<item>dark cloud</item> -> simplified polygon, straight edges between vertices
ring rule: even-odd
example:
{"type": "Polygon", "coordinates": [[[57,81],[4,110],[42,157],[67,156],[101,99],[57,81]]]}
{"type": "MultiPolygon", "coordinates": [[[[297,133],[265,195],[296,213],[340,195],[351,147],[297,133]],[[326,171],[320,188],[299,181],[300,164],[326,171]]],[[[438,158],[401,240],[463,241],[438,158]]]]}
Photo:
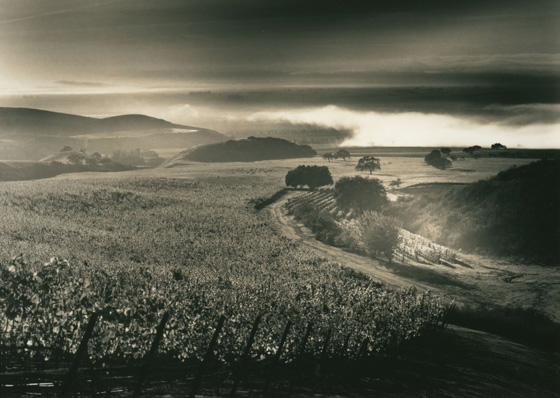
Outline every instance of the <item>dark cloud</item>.
{"type": "Polygon", "coordinates": [[[106,86],[106,84],[99,82],[79,81],[64,80],[60,80],[56,82],[59,84],[70,86],[87,87],[102,87],[106,86]]]}
{"type": "Polygon", "coordinates": [[[35,107],[93,115],[143,112],[166,118],[168,109],[187,105],[215,113],[215,119],[244,113],[285,108],[337,106],[354,111],[437,113],[515,125],[558,122],[556,108],[546,106],[560,103],[560,3],[556,0],[523,1],[519,0],[426,1],[208,0],[181,1],[177,0],[3,0],[0,22],[0,51],[3,55],[0,71],[0,85],[5,96],[0,101],[5,106],[35,107]],[[99,93],[120,90],[112,95],[99,93]],[[20,97],[18,92],[34,96],[20,97]]]}

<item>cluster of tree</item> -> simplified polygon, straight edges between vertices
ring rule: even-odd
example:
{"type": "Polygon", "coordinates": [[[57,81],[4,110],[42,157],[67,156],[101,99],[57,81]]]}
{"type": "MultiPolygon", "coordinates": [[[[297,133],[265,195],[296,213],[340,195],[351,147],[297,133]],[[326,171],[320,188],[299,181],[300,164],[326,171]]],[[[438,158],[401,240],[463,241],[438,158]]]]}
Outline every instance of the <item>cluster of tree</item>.
{"type": "Polygon", "coordinates": [[[388,203],[386,191],[379,179],[369,179],[357,176],[352,178],[348,177],[341,178],[335,185],[334,194],[338,207],[347,210],[353,210],[360,215],[358,219],[358,232],[342,228],[330,213],[321,211],[307,201],[295,207],[292,211],[296,218],[301,221],[315,234],[316,238],[326,243],[340,245],[370,256],[377,257],[382,254],[391,262],[395,251],[401,239],[399,224],[395,218],[382,215],[379,211],[388,203]]]}
{"type": "Polygon", "coordinates": [[[124,151],[114,151],[111,158],[114,162],[130,166],[143,166],[154,167],[162,163],[164,159],[160,157],[155,151],[150,150],[134,149],[136,150],[124,151]]]}
{"type": "Polygon", "coordinates": [[[442,152],[439,150],[433,150],[427,155],[426,155],[424,159],[426,163],[430,165],[439,169],[444,170],[452,166],[452,164],[451,160],[447,159],[446,157],[442,156],[442,152]]]}
{"type": "Polygon", "coordinates": [[[36,180],[37,179],[50,178],[61,174],[81,172],[109,172],[130,170],[134,168],[112,162],[109,158],[105,158],[98,164],[86,164],[81,162],[77,163],[63,163],[58,161],[42,162],[17,162],[9,164],[4,163],[0,163],[0,181],[36,180]]]}
{"type": "Polygon", "coordinates": [[[100,154],[96,152],[90,155],[87,155],[84,150],[79,152],[74,152],[70,153],[67,157],[68,164],[75,165],[82,165],[95,166],[99,164],[107,164],[112,160],[105,158],[100,154]]]}
{"type": "Polygon", "coordinates": [[[346,159],[351,157],[351,155],[349,151],[345,149],[339,149],[339,150],[333,153],[334,152],[328,152],[322,155],[322,157],[330,162],[331,159],[338,159],[342,158],[345,162],[346,159]]]}
{"type": "Polygon", "coordinates": [[[469,148],[464,148],[463,151],[464,152],[468,154],[472,155],[476,152],[482,149],[480,146],[476,145],[475,146],[467,147],[469,148]]]}
{"type": "Polygon", "coordinates": [[[379,179],[374,178],[370,179],[359,176],[354,177],[344,177],[338,180],[335,185],[334,194],[337,204],[340,208],[348,210],[354,210],[360,212],[368,210],[379,210],[389,202],[385,188],[379,179]]]}
{"type": "Polygon", "coordinates": [[[494,143],[496,144],[492,144],[491,149],[498,150],[504,150],[508,148],[506,146],[501,144],[502,143],[494,143]]]}
{"type": "Polygon", "coordinates": [[[371,175],[373,171],[381,169],[380,164],[380,160],[372,156],[365,156],[361,158],[360,158],[357,165],[355,169],[359,171],[369,171],[370,175],[371,175]]]}
{"type": "Polygon", "coordinates": [[[295,169],[288,172],[285,177],[285,181],[286,185],[295,188],[307,186],[312,190],[319,187],[333,184],[333,179],[327,166],[310,166],[300,165],[295,169]]]}

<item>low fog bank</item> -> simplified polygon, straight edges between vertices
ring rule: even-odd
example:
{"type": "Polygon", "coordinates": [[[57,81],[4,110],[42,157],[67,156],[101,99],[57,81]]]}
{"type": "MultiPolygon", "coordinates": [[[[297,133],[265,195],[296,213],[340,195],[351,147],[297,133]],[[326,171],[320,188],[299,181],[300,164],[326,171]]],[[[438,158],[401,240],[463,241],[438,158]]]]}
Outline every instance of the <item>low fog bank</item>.
{"type": "MultiPolygon", "coordinates": [[[[343,146],[465,146],[476,144],[488,147],[497,142],[510,147],[539,148],[560,148],[560,123],[556,122],[547,124],[541,122],[525,124],[517,124],[501,122],[485,122],[470,118],[439,114],[428,114],[416,112],[389,113],[373,112],[360,112],[331,105],[326,107],[306,109],[292,109],[258,112],[247,118],[252,122],[287,122],[295,124],[307,124],[352,132],[352,136],[342,142],[343,146]]],[[[535,106],[527,110],[543,113],[556,114],[560,113],[560,106],[544,104],[542,108],[535,106]]],[[[517,107],[510,117],[519,118],[523,116],[523,108],[517,107]]]]}
{"type": "Polygon", "coordinates": [[[72,95],[0,96],[0,106],[14,106],[36,108],[96,117],[141,113],[180,124],[203,127],[217,131],[233,138],[245,138],[249,136],[276,136],[300,143],[312,144],[320,137],[324,137],[330,145],[367,146],[464,146],[477,145],[488,146],[498,141],[509,147],[544,148],[560,148],[560,137],[554,133],[560,130],[560,99],[553,86],[543,91],[505,87],[380,87],[351,87],[258,89],[199,90],[156,91],[130,94],[94,95],[72,95]]]}

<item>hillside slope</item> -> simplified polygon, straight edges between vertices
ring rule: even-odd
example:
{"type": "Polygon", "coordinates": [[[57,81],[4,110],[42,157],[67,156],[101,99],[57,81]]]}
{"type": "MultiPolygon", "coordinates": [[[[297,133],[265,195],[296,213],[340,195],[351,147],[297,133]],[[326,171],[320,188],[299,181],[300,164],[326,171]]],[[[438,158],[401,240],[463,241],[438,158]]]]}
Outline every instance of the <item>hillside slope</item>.
{"type": "Polygon", "coordinates": [[[96,118],[25,108],[0,108],[0,160],[38,160],[55,152],[67,145],[77,149],[86,147],[91,152],[111,153],[116,150],[147,149],[161,149],[165,148],[182,149],[190,148],[194,146],[225,141],[226,137],[217,132],[197,127],[176,124],[160,119],[138,114],[117,116],[105,118],[96,118]]]}
{"type": "Polygon", "coordinates": [[[302,158],[312,157],[317,154],[312,148],[306,145],[300,145],[281,139],[268,137],[264,138],[256,137],[249,137],[248,139],[240,140],[231,140],[221,143],[200,146],[187,151],[183,151],[175,157],[169,160],[164,166],[171,167],[182,161],[213,162],[246,162],[277,159],[302,158]]]}
{"type": "Polygon", "coordinates": [[[424,236],[446,246],[472,251],[481,251],[495,254],[537,258],[542,260],[557,262],[560,258],[560,179],[560,160],[542,160],[523,166],[515,167],[500,173],[492,178],[463,186],[428,186],[407,188],[405,192],[414,194],[413,199],[404,199],[395,204],[391,212],[402,220],[406,229],[424,236]]]}

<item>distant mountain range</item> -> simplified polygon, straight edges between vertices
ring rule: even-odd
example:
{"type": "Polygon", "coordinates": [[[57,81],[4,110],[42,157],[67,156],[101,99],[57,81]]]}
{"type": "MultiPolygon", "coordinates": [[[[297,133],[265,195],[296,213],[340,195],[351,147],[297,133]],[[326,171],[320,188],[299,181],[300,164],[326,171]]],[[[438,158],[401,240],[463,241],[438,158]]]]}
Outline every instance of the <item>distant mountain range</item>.
{"type": "Polygon", "coordinates": [[[124,115],[106,118],[95,118],[35,109],[19,108],[0,108],[0,160],[38,160],[59,151],[63,146],[70,146],[75,149],[85,148],[89,152],[111,153],[116,150],[147,149],[187,149],[197,145],[221,142],[227,140],[225,136],[215,131],[197,127],[181,125],[144,115],[124,115]]]}

